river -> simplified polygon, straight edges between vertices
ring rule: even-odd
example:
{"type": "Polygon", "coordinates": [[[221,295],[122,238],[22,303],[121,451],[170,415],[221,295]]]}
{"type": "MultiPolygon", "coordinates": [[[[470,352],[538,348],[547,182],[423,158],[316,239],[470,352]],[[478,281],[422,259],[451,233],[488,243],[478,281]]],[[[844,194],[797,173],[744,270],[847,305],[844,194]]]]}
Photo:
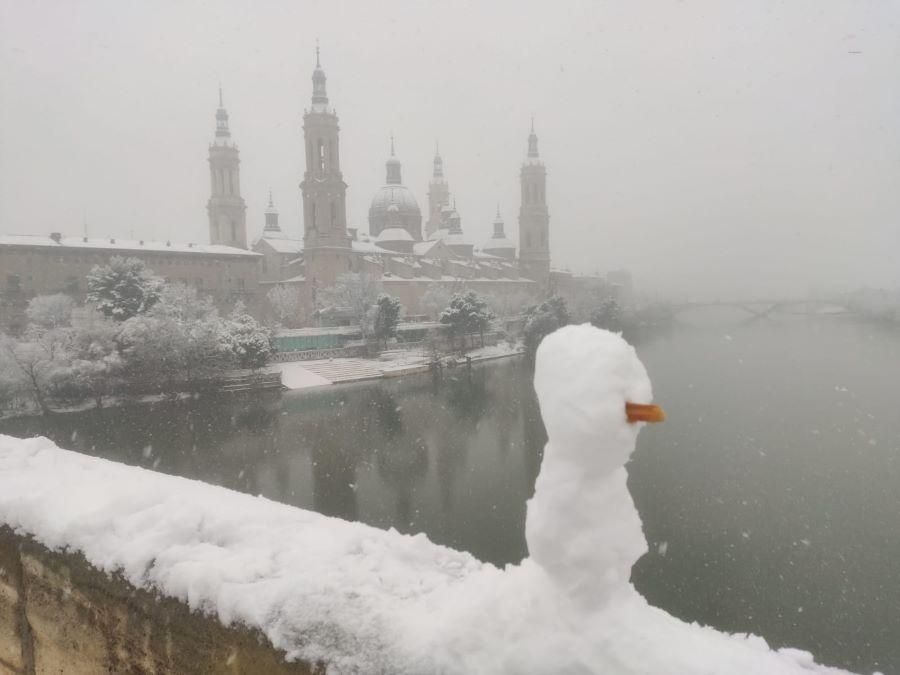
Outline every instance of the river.
{"type": "MultiPolygon", "coordinates": [[[[650,602],[678,616],[729,631],[761,634],[774,646],[794,646],[813,651],[818,661],[866,672],[900,673],[900,423],[896,404],[900,370],[900,331],[842,316],[781,316],[751,321],[724,310],[694,310],[669,331],[638,342],[638,350],[653,380],[656,399],[668,412],[668,422],[644,429],[629,469],[629,482],[651,549],[633,568],[633,582],[650,602]]],[[[518,359],[447,371],[442,382],[424,376],[245,399],[162,403],[0,422],[0,433],[47,435],[66,448],[205,481],[379,527],[426,533],[433,541],[466,550],[497,565],[519,562],[527,553],[523,530],[526,502],[533,489],[545,436],[525,361],[518,359]]]]}

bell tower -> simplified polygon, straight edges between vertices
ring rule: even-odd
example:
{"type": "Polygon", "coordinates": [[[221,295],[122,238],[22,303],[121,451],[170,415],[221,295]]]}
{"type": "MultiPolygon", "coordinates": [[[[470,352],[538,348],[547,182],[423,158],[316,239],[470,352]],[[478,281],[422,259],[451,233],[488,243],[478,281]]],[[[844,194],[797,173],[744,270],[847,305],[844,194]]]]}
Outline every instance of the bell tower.
{"type": "Polygon", "coordinates": [[[326,91],[326,76],[320,64],[318,45],[316,51],[317,64],[312,77],[313,83],[312,106],[304,113],[303,124],[306,158],[306,169],[301,186],[303,203],[305,248],[328,247],[350,247],[350,237],[347,231],[345,199],[346,187],[340,170],[338,118],[334,110],[330,107],[326,91]]]}
{"type": "Polygon", "coordinates": [[[429,213],[425,229],[425,238],[430,240],[440,227],[442,208],[449,204],[449,187],[443,172],[443,162],[436,143],[432,178],[429,184],[428,198],[429,206],[429,213]]]}
{"type": "Polygon", "coordinates": [[[207,207],[208,212],[211,244],[247,248],[246,227],[246,205],[240,194],[239,152],[237,146],[232,141],[228,124],[228,114],[223,104],[222,91],[220,86],[219,93],[219,106],[216,113],[216,128],[214,141],[209,147],[209,160],[211,180],[211,195],[207,207]]]}
{"type": "Polygon", "coordinates": [[[528,138],[528,152],[520,170],[521,200],[519,219],[519,266],[521,275],[545,285],[549,283],[550,262],[549,243],[549,213],[546,201],[546,169],[538,154],[538,142],[532,119],[531,132],[528,138]]]}
{"type": "Polygon", "coordinates": [[[306,160],[306,170],[300,186],[303,204],[304,236],[304,254],[307,276],[314,284],[331,285],[343,273],[351,271],[351,237],[348,232],[346,218],[346,187],[340,169],[338,116],[330,106],[326,91],[326,77],[320,63],[318,43],[316,49],[316,66],[312,75],[313,91],[310,108],[304,112],[303,125],[306,160]]]}

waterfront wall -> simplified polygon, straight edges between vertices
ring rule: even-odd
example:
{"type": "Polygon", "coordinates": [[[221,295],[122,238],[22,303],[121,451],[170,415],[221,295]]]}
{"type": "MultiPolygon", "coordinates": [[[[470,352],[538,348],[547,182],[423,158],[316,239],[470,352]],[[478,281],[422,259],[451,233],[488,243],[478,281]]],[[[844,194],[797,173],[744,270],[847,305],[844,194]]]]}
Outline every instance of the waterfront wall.
{"type": "Polygon", "coordinates": [[[26,675],[63,672],[72,675],[92,675],[96,673],[222,673],[232,675],[255,673],[307,675],[325,672],[304,664],[284,662],[282,653],[274,649],[261,632],[240,626],[224,627],[216,618],[190,611],[184,603],[148,592],[90,566],[80,554],[53,552],[4,526],[0,528],[0,672],[26,675]]]}

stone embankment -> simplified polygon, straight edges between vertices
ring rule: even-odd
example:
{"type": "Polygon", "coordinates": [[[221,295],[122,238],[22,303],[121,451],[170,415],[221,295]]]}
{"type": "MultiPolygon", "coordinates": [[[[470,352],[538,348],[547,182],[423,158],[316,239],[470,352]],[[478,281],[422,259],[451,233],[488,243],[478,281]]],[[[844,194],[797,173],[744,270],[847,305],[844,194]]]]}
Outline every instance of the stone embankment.
{"type": "Polygon", "coordinates": [[[99,673],[130,673],[153,674],[194,673],[311,675],[323,672],[301,663],[288,663],[260,631],[237,626],[225,627],[216,618],[190,611],[185,604],[135,587],[118,577],[111,577],[89,565],[81,554],[54,552],[6,527],[0,527],[0,673],[20,674],[63,673],[70,675],[95,675],[99,673]]]}

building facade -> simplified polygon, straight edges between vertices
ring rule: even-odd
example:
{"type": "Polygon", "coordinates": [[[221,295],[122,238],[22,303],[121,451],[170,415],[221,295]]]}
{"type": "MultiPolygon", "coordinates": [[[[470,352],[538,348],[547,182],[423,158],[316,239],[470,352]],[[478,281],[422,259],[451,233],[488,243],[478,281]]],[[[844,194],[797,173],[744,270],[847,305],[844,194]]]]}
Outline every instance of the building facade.
{"type": "Polygon", "coordinates": [[[178,282],[194,287],[204,295],[209,295],[220,309],[227,311],[240,299],[251,309],[258,308],[259,299],[259,254],[242,249],[218,245],[75,237],[65,237],[57,232],[46,236],[32,235],[0,235],[0,328],[15,333],[25,326],[25,309],[29,300],[37,295],[63,293],[80,302],[85,299],[87,290],[86,278],[94,266],[108,264],[113,256],[139,258],[158,276],[169,282],[178,282]]]}

